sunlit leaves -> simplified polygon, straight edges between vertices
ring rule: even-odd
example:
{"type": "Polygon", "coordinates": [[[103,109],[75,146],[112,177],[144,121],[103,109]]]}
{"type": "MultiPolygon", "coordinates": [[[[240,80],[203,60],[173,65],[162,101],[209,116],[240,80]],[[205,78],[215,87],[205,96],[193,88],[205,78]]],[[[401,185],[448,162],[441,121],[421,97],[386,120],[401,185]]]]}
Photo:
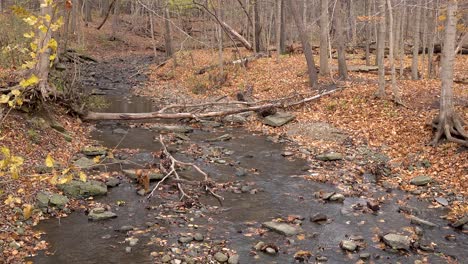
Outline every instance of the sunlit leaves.
{"type": "Polygon", "coordinates": [[[4,204],[10,206],[11,208],[15,207],[16,204],[20,204],[21,203],[21,199],[18,197],[16,197],[10,194],[9,196],[8,194],[8,198],[4,201],[4,204]]]}
{"type": "Polygon", "coordinates": [[[24,219],[28,219],[32,216],[32,212],[34,207],[30,204],[25,204],[23,210],[23,215],[24,219]]]}
{"type": "Polygon", "coordinates": [[[12,155],[9,148],[3,147],[2,147],[0,151],[1,151],[3,158],[0,162],[0,171],[9,173],[12,179],[18,179],[20,176],[22,166],[24,162],[23,158],[19,156],[12,155]]]}
{"type": "Polygon", "coordinates": [[[79,178],[82,182],[86,182],[87,180],[87,175],[83,172],[80,171],[79,174],[79,178]]]}
{"type": "Polygon", "coordinates": [[[54,160],[50,154],[48,154],[45,161],[45,165],[50,168],[52,168],[53,167],[55,162],[54,160]]]}

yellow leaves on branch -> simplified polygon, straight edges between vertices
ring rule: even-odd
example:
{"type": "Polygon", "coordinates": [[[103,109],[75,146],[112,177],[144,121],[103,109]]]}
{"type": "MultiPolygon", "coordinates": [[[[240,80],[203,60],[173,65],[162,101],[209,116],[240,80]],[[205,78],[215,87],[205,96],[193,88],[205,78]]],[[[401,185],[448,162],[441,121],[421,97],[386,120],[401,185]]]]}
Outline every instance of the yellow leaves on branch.
{"type": "Polygon", "coordinates": [[[0,162],[0,176],[2,176],[6,173],[9,173],[13,179],[18,179],[20,175],[21,169],[22,164],[23,166],[24,160],[22,157],[12,155],[9,149],[5,147],[2,147],[0,151],[1,151],[3,158],[0,162]]]}
{"type": "Polygon", "coordinates": [[[38,84],[40,80],[39,79],[35,74],[33,74],[27,79],[23,79],[25,80],[20,81],[20,86],[24,88],[26,88],[30,86],[38,84]]]}

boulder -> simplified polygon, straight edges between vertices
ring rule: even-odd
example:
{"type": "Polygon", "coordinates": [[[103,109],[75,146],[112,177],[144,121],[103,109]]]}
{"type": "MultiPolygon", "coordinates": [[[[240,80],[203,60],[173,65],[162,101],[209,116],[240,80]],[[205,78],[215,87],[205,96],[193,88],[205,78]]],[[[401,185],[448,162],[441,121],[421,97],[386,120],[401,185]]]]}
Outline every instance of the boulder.
{"type": "Polygon", "coordinates": [[[58,188],[62,191],[67,195],[74,198],[87,198],[85,197],[104,195],[107,193],[107,186],[100,182],[96,181],[92,181],[84,182],[74,180],[69,183],[58,185],[58,188]]]}
{"type": "Polygon", "coordinates": [[[432,178],[428,176],[424,175],[421,175],[416,177],[412,179],[411,179],[410,183],[413,185],[419,186],[423,186],[426,185],[432,181],[432,178]]]}
{"type": "Polygon", "coordinates": [[[247,122],[247,120],[243,115],[239,114],[235,114],[233,115],[229,115],[223,118],[223,122],[227,123],[238,124],[243,124],[247,122]]]}
{"type": "Polygon", "coordinates": [[[384,243],[394,249],[400,249],[409,250],[411,244],[411,240],[410,237],[402,235],[394,234],[390,233],[386,235],[383,238],[384,243]]]}
{"type": "Polygon", "coordinates": [[[66,196],[58,194],[52,194],[50,197],[49,203],[53,206],[54,206],[60,209],[63,209],[68,202],[69,202],[69,200],[66,196]]]}
{"type": "Polygon", "coordinates": [[[193,132],[193,128],[187,126],[169,125],[154,125],[150,127],[150,129],[158,131],[170,132],[177,133],[189,133],[193,132]]]}
{"type": "Polygon", "coordinates": [[[110,211],[105,211],[105,209],[103,208],[95,208],[91,210],[88,215],[88,219],[91,220],[96,221],[108,219],[117,217],[118,216],[114,213],[110,211]]]}
{"type": "Polygon", "coordinates": [[[228,264],[238,264],[239,262],[239,255],[235,254],[231,255],[230,255],[228,260],[228,264]]]}
{"type": "Polygon", "coordinates": [[[107,154],[107,149],[103,147],[92,146],[88,146],[88,147],[83,148],[81,152],[84,154],[84,155],[93,157],[94,156],[102,156],[107,154]]]}
{"type": "Polygon", "coordinates": [[[81,169],[86,169],[94,166],[95,165],[96,165],[94,161],[91,159],[85,157],[81,157],[81,158],[75,161],[74,164],[77,167],[81,169]]]}
{"type": "Polygon", "coordinates": [[[271,230],[278,233],[288,236],[290,236],[298,234],[300,231],[297,227],[287,224],[283,223],[279,223],[271,221],[267,222],[263,222],[262,226],[271,230]]]}
{"type": "Polygon", "coordinates": [[[223,263],[228,261],[228,256],[225,254],[221,252],[217,252],[214,256],[215,259],[219,262],[223,263]]]}
{"type": "Polygon", "coordinates": [[[274,127],[279,127],[284,125],[295,119],[295,116],[292,114],[284,112],[277,112],[276,114],[268,116],[263,119],[263,123],[266,125],[268,125],[274,127]]]}
{"type": "Polygon", "coordinates": [[[38,206],[40,208],[47,208],[50,200],[50,194],[45,192],[39,192],[36,196],[37,207],[38,206]]]}

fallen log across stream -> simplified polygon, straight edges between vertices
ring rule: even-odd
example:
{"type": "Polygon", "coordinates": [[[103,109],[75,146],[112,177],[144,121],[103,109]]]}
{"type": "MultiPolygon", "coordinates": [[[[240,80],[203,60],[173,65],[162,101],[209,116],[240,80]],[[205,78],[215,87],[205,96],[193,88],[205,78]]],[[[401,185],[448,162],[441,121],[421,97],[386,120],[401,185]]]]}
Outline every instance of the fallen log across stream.
{"type": "Polygon", "coordinates": [[[111,113],[89,112],[83,116],[83,120],[133,120],[152,119],[156,118],[163,119],[179,119],[188,118],[197,120],[201,118],[218,117],[248,112],[255,112],[270,108],[286,108],[303,104],[320,98],[324,96],[329,95],[342,89],[338,88],[333,90],[328,91],[309,97],[290,102],[284,102],[287,100],[292,98],[290,97],[282,98],[270,101],[250,102],[242,102],[238,101],[221,103],[222,102],[217,102],[198,104],[199,107],[205,107],[211,105],[223,104],[240,105],[246,105],[246,107],[226,110],[202,112],[197,113],[189,112],[179,112],[169,113],[165,112],[167,109],[188,107],[185,105],[171,105],[155,112],[139,113],[111,113]]]}

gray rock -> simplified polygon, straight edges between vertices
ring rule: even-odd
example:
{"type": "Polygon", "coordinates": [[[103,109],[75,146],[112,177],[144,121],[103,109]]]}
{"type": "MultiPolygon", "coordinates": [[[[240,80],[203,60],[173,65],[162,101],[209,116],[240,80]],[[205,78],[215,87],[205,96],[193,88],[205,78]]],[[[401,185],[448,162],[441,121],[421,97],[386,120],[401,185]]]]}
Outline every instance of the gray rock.
{"type": "Polygon", "coordinates": [[[317,256],[316,259],[318,262],[327,262],[328,260],[329,259],[325,256],[317,256]]]}
{"type": "Polygon", "coordinates": [[[105,209],[103,208],[95,208],[91,210],[88,215],[88,219],[91,220],[96,221],[108,219],[117,217],[118,216],[114,213],[109,211],[105,211],[105,209]]]}
{"type": "Polygon", "coordinates": [[[236,171],[235,175],[239,177],[242,177],[247,175],[247,170],[243,168],[237,168],[236,171]]]}
{"type": "Polygon", "coordinates": [[[231,139],[232,139],[232,135],[228,134],[224,134],[220,136],[215,138],[207,139],[206,141],[210,142],[223,141],[227,141],[231,139]]]}
{"type": "Polygon", "coordinates": [[[436,202],[444,206],[448,206],[449,204],[448,200],[442,197],[436,197],[435,200],[436,202]]]}
{"type": "Polygon", "coordinates": [[[193,241],[193,237],[189,236],[180,236],[178,240],[179,242],[185,244],[183,243],[188,243],[192,241],[193,241]]]}
{"type": "Polygon", "coordinates": [[[277,253],[275,249],[270,247],[267,247],[265,250],[266,253],[271,255],[275,255],[277,253]]]}
{"type": "Polygon", "coordinates": [[[161,259],[161,260],[163,263],[167,263],[171,261],[171,256],[169,255],[164,255],[161,259]]]}
{"type": "Polygon", "coordinates": [[[282,153],[282,156],[287,157],[295,155],[293,154],[295,153],[288,151],[286,151],[282,153]]]}
{"type": "Polygon", "coordinates": [[[394,234],[391,233],[386,235],[383,238],[384,243],[394,249],[400,249],[409,250],[411,243],[411,241],[410,237],[402,235],[394,234]]]}
{"type": "Polygon", "coordinates": [[[126,247],[125,249],[126,253],[131,253],[132,249],[131,247],[126,247]]]}
{"type": "Polygon", "coordinates": [[[422,212],[419,209],[414,207],[401,205],[400,207],[399,205],[399,212],[403,212],[403,213],[415,215],[418,215],[422,212]]]}
{"type": "Polygon", "coordinates": [[[67,130],[63,127],[63,125],[57,121],[53,121],[50,125],[50,127],[54,129],[59,132],[63,133],[67,130]]]}
{"type": "Polygon", "coordinates": [[[227,123],[238,124],[243,124],[247,122],[247,118],[240,114],[235,114],[233,115],[229,115],[223,118],[223,122],[227,123]]]}
{"type": "Polygon", "coordinates": [[[317,160],[324,161],[332,161],[343,160],[343,155],[339,153],[333,152],[329,152],[327,153],[321,154],[317,156],[316,157],[317,160]]]}
{"type": "Polygon", "coordinates": [[[75,161],[74,164],[75,166],[79,168],[84,169],[90,168],[96,165],[94,161],[85,157],[81,157],[81,158],[75,161]]]}
{"type": "Polygon", "coordinates": [[[223,263],[228,261],[228,256],[225,254],[221,252],[217,252],[214,256],[215,259],[220,262],[223,263]]]}
{"type": "Polygon", "coordinates": [[[106,184],[107,187],[115,187],[119,185],[120,184],[120,180],[116,178],[112,177],[111,177],[107,179],[106,184]]]}
{"type": "Polygon", "coordinates": [[[428,176],[424,175],[421,175],[416,177],[412,179],[411,179],[410,183],[413,185],[419,186],[423,186],[426,185],[432,181],[432,178],[428,176]]]}
{"type": "Polygon", "coordinates": [[[231,255],[230,255],[228,260],[228,264],[238,264],[239,262],[239,255],[235,254],[231,255]]]}
{"type": "Polygon", "coordinates": [[[107,154],[107,149],[103,147],[91,146],[83,148],[81,152],[85,155],[88,156],[94,157],[95,156],[102,156],[107,154]]]}
{"type": "Polygon", "coordinates": [[[200,124],[205,127],[210,128],[215,128],[220,127],[223,125],[220,123],[215,121],[207,120],[200,120],[200,124]]]}
{"type": "Polygon", "coordinates": [[[49,203],[53,206],[54,206],[60,209],[63,209],[68,202],[69,202],[69,200],[66,196],[58,194],[52,194],[50,197],[49,203]]]}
{"type": "Polygon", "coordinates": [[[204,236],[200,233],[196,233],[195,232],[194,237],[195,240],[200,242],[204,240],[204,236]]]}
{"type": "Polygon", "coordinates": [[[150,127],[150,129],[158,131],[172,132],[175,133],[188,133],[193,132],[193,130],[192,128],[187,126],[169,125],[154,125],[150,127]]]}
{"type": "Polygon", "coordinates": [[[9,243],[9,246],[14,249],[18,249],[21,248],[21,244],[15,241],[13,241],[9,243]]]}
{"type": "Polygon", "coordinates": [[[277,112],[276,114],[268,116],[263,119],[263,123],[267,125],[275,127],[279,127],[284,125],[295,119],[295,116],[292,114],[284,112],[277,112]]]}
{"type": "Polygon", "coordinates": [[[343,202],[345,199],[344,195],[342,194],[336,193],[332,195],[329,199],[331,201],[343,202]]]}
{"type": "Polygon", "coordinates": [[[248,185],[243,186],[241,188],[241,192],[244,193],[250,192],[252,189],[252,187],[248,185]]]}
{"type": "Polygon", "coordinates": [[[138,243],[139,239],[137,238],[131,238],[127,241],[129,241],[129,246],[133,247],[134,246],[138,243]]]}
{"type": "Polygon", "coordinates": [[[39,192],[36,196],[37,206],[40,208],[47,208],[49,203],[50,197],[49,199],[50,194],[45,192],[39,192]]]}
{"type": "Polygon", "coordinates": [[[318,213],[314,214],[314,215],[310,217],[310,221],[313,222],[320,222],[327,221],[327,216],[325,214],[319,213],[318,213]]]}
{"type": "Polygon", "coordinates": [[[130,225],[125,225],[119,228],[120,233],[121,232],[126,233],[126,232],[134,230],[134,227],[130,225]]]}
{"type": "Polygon", "coordinates": [[[340,244],[340,247],[345,250],[353,252],[354,251],[357,249],[357,244],[352,241],[348,240],[342,240],[340,244]]]}
{"type": "Polygon", "coordinates": [[[270,221],[271,222],[264,222],[262,225],[262,226],[267,228],[278,233],[288,236],[290,236],[298,234],[300,231],[298,228],[288,224],[283,223],[279,223],[270,221]]]}
{"type": "Polygon", "coordinates": [[[465,215],[465,216],[461,218],[452,224],[453,227],[458,228],[462,227],[463,226],[468,223],[468,215],[465,215]]]}
{"type": "Polygon", "coordinates": [[[438,225],[429,221],[419,218],[415,216],[410,216],[410,219],[411,223],[415,224],[420,225],[431,227],[437,227],[438,225]]]}
{"type": "Polygon", "coordinates": [[[100,182],[96,181],[92,181],[84,182],[74,180],[69,183],[58,185],[58,188],[62,191],[68,196],[75,198],[95,196],[104,195],[107,193],[107,186],[100,182]]]}
{"type": "Polygon", "coordinates": [[[360,259],[366,260],[370,258],[370,253],[362,253],[359,255],[360,259]]]}
{"type": "Polygon", "coordinates": [[[258,251],[262,250],[265,245],[267,245],[263,242],[261,241],[257,243],[254,247],[254,249],[258,251]]]}

